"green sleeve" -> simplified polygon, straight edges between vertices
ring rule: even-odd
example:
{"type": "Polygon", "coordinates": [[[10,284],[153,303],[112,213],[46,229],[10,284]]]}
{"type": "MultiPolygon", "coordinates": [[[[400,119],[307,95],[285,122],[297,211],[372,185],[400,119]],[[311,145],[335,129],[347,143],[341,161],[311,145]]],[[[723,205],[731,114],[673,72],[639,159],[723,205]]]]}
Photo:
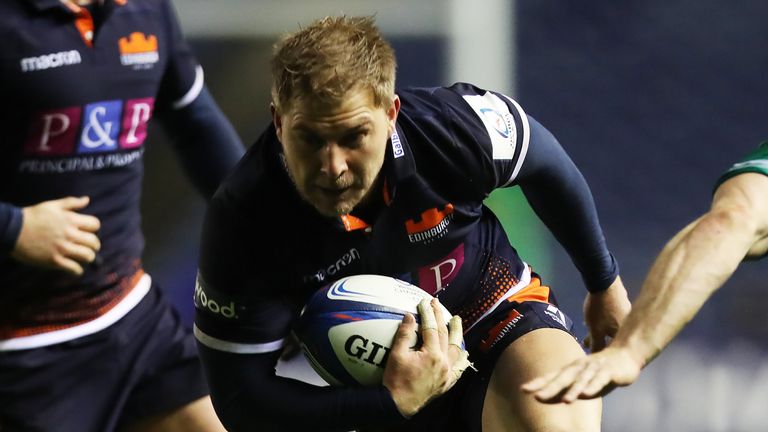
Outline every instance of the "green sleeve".
{"type": "Polygon", "coordinates": [[[727,180],[735,176],[746,173],[759,173],[768,176],[768,141],[765,141],[754,151],[748,155],[741,161],[734,164],[718,179],[715,185],[715,189],[716,189],[727,180]]]}

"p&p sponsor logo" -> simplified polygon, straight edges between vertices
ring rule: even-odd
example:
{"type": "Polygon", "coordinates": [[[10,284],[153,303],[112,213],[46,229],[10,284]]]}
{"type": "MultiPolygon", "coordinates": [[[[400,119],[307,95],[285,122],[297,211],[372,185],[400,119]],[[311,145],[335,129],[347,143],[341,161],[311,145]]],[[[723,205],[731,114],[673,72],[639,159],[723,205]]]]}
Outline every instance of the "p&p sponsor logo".
{"type": "Polygon", "coordinates": [[[37,112],[33,116],[24,149],[24,154],[33,157],[64,156],[103,152],[110,152],[126,149],[134,149],[142,145],[147,135],[147,126],[152,114],[154,103],[154,98],[140,98],[125,101],[115,100],[101,101],[81,106],[75,106],[37,112]]]}

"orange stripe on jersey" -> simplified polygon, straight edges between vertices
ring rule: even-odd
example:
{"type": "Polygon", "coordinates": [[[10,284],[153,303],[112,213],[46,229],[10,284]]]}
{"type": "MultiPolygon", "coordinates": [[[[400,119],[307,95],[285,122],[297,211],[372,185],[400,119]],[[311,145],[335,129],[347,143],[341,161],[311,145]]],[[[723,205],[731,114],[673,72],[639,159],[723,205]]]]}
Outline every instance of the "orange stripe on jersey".
{"type": "Polygon", "coordinates": [[[536,276],[532,276],[531,283],[507,299],[507,301],[521,303],[527,301],[533,301],[545,303],[549,303],[550,292],[550,288],[541,284],[541,279],[536,276]]]}
{"type": "Polygon", "coordinates": [[[76,304],[78,311],[72,311],[69,315],[73,316],[77,315],[80,319],[60,324],[47,323],[43,320],[40,324],[17,328],[11,327],[0,327],[0,340],[36,335],[53,331],[66,329],[87,323],[103,315],[120,303],[137,285],[139,281],[145,273],[142,269],[138,269],[134,274],[119,281],[116,287],[106,291],[101,295],[80,301],[76,304]]]}
{"type": "Polygon", "coordinates": [[[342,215],[340,218],[347,232],[351,231],[368,228],[370,226],[366,222],[352,215],[346,214],[348,215],[342,215]]]}
{"type": "Polygon", "coordinates": [[[524,316],[515,309],[511,309],[505,318],[501,320],[492,328],[488,332],[488,336],[481,341],[480,348],[483,352],[487,352],[499,338],[504,331],[511,325],[512,326],[516,325],[517,321],[524,316]]]}

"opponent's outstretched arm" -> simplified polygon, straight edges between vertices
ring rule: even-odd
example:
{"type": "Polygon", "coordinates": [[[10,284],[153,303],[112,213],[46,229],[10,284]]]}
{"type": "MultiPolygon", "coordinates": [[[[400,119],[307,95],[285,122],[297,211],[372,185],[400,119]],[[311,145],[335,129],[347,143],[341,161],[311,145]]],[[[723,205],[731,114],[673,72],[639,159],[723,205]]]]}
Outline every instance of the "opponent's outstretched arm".
{"type": "Polygon", "coordinates": [[[686,227],[670,240],[652,266],[633,309],[608,348],[571,364],[562,369],[526,383],[522,388],[544,402],[571,402],[577,399],[587,399],[601,396],[617,386],[625,386],[635,382],[642,368],[658,355],[695,315],[707,299],[733,274],[740,262],[746,258],[763,256],[768,250],[768,201],[765,197],[768,190],[768,176],[756,173],[748,173],[736,176],[723,183],[715,193],[711,209],[686,227]]]}

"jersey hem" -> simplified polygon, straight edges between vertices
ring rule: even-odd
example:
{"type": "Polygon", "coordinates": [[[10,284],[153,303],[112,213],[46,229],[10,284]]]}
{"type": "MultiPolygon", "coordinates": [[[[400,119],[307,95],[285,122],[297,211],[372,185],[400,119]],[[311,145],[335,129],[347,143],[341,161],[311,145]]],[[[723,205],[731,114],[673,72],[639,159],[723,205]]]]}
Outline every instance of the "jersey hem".
{"type": "Polygon", "coordinates": [[[144,298],[151,288],[151,276],[144,274],[129,293],[119,303],[102,315],[86,323],[63,329],[22,337],[0,340],[0,351],[11,351],[38,348],[65,342],[96,333],[109,327],[125,316],[144,298]]]}

